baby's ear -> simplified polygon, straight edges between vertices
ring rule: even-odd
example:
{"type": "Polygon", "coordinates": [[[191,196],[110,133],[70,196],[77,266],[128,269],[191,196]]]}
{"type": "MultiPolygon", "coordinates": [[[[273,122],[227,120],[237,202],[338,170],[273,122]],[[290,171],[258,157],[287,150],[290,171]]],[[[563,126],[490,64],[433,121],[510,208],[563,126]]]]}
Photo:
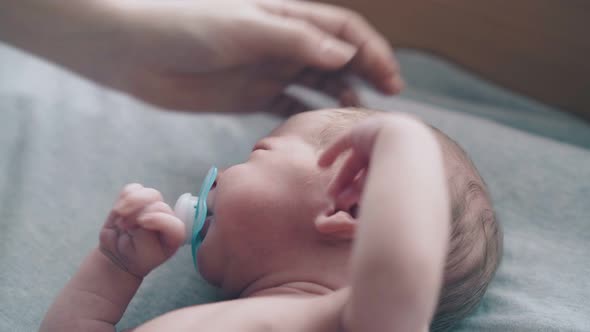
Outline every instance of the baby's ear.
{"type": "Polygon", "coordinates": [[[358,221],[359,204],[361,197],[362,186],[350,186],[333,198],[332,203],[332,208],[316,218],[315,223],[315,228],[320,234],[329,236],[337,239],[350,240],[354,238],[358,221]]]}
{"type": "Polygon", "coordinates": [[[350,240],[354,238],[355,230],[356,232],[357,221],[349,212],[341,210],[327,215],[321,215],[316,218],[315,223],[316,231],[323,235],[335,238],[335,239],[350,240]]]}

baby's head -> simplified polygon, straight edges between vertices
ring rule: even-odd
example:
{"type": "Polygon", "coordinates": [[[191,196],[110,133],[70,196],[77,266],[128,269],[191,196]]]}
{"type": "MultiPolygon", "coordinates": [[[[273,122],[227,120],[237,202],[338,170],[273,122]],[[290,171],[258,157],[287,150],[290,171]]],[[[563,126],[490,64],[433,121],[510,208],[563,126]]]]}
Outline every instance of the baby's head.
{"type": "MultiPolygon", "coordinates": [[[[356,123],[379,112],[355,109],[337,109],[302,113],[292,117],[255,145],[247,161],[221,172],[216,185],[211,192],[211,204],[215,214],[215,221],[211,223],[198,255],[199,269],[207,280],[232,295],[246,296],[264,289],[292,285],[305,285],[307,291],[322,294],[348,285],[348,263],[357,219],[358,201],[338,202],[326,193],[328,185],[337,173],[339,163],[322,170],[317,164],[320,153],[333,139],[356,123]]],[[[501,259],[502,237],[483,181],[464,151],[453,141],[437,129],[433,129],[442,148],[452,203],[452,221],[450,242],[444,277],[444,283],[432,329],[437,330],[446,329],[462,318],[478,304],[501,259]]]]}

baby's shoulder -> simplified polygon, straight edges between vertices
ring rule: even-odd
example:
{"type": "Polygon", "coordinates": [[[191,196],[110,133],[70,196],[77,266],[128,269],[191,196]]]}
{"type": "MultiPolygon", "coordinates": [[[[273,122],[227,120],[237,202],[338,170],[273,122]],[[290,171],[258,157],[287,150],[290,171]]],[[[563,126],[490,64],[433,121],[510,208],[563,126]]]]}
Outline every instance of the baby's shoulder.
{"type": "Polygon", "coordinates": [[[179,309],[158,317],[137,328],[134,332],[145,332],[166,330],[183,331],[193,331],[197,328],[204,331],[210,330],[217,331],[265,331],[340,332],[340,320],[342,305],[329,296],[304,297],[300,296],[282,296],[278,295],[219,302],[210,304],[195,306],[179,309]]]}

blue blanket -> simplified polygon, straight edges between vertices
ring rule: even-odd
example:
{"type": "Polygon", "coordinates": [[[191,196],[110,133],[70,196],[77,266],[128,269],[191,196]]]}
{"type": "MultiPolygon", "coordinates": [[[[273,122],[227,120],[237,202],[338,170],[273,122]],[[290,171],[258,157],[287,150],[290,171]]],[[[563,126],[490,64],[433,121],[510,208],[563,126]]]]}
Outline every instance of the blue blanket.
{"type": "MultiPolygon", "coordinates": [[[[84,255],[96,245],[99,229],[121,187],[128,182],[140,182],[160,189],[171,204],[180,193],[195,191],[210,164],[224,166],[244,160],[254,142],[280,122],[277,118],[261,115],[241,116],[187,115],[161,112],[127,97],[105,90],[41,61],[0,45],[0,227],[0,331],[34,331],[55,295],[77,268],[84,255]]],[[[505,255],[498,273],[480,307],[457,330],[493,331],[590,330],[590,262],[587,257],[590,246],[590,127],[574,118],[490,85],[438,59],[411,52],[402,52],[399,59],[410,86],[402,97],[385,98],[361,86],[367,106],[386,110],[395,109],[417,114],[446,132],[465,147],[489,185],[505,234],[505,255]]],[[[217,295],[194,275],[189,250],[182,251],[147,278],[120,323],[120,327],[131,327],[170,310],[215,299],[217,295]]],[[[306,96],[318,108],[329,104],[328,100],[306,96]]]]}

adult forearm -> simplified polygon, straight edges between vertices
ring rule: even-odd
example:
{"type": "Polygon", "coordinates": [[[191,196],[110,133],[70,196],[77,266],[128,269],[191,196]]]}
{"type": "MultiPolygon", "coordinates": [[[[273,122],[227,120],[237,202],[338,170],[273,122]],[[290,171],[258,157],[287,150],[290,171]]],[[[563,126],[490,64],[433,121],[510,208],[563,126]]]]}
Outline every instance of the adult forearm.
{"type": "Polygon", "coordinates": [[[96,248],[87,257],[76,274],[61,292],[48,311],[41,325],[40,331],[77,331],[82,330],[105,331],[113,331],[115,325],[121,318],[128,304],[136,292],[141,283],[140,279],[121,269],[96,248]]]}
{"type": "Polygon", "coordinates": [[[117,39],[123,29],[123,17],[115,1],[107,0],[89,0],[79,1],[57,0],[0,0],[0,40],[64,66],[77,72],[90,59],[98,59],[114,55],[117,39]]]}
{"type": "Polygon", "coordinates": [[[417,121],[406,117],[393,118],[382,130],[376,141],[361,206],[360,224],[353,259],[353,284],[351,308],[352,330],[373,331],[381,330],[414,331],[427,328],[436,306],[446,253],[450,217],[447,188],[441,152],[436,139],[428,127],[417,121]]]}

